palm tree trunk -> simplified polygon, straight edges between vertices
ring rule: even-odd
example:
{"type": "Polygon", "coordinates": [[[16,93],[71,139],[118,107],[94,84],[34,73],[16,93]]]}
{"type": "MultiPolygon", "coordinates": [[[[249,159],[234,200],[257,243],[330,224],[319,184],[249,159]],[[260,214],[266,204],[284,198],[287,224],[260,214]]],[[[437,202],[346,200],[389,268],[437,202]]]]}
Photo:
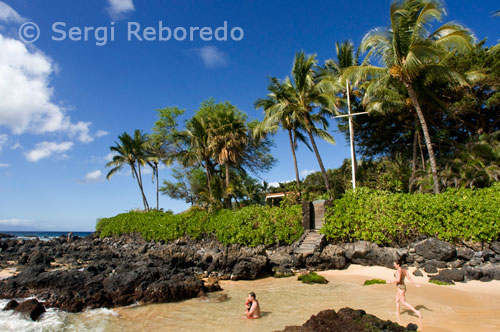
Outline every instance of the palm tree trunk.
{"type": "Polygon", "coordinates": [[[429,156],[433,178],[434,186],[434,193],[437,194],[440,192],[440,188],[439,179],[437,171],[437,166],[430,136],[424,115],[423,114],[416,94],[411,83],[407,83],[405,82],[409,95],[412,101],[418,115],[424,136],[425,141],[429,156]]]}
{"type": "Polygon", "coordinates": [[[143,199],[145,210],[148,211],[149,209],[149,205],[147,201],[147,199],[144,193],[142,182],[142,176],[141,171],[140,164],[138,164],[138,181],[141,192],[143,199]]]}
{"type": "Polygon", "coordinates": [[[159,210],[159,173],[159,168],[157,163],[155,164],[156,172],[155,170],[156,176],[156,189],[157,207],[158,212],[159,210]]]}
{"type": "Polygon", "coordinates": [[[207,181],[207,185],[209,192],[209,197],[211,201],[213,200],[213,196],[211,186],[211,178],[209,170],[209,161],[207,160],[205,160],[205,166],[207,181]]]}
{"type": "Polygon", "coordinates": [[[146,203],[144,194],[141,182],[139,179],[139,176],[140,172],[138,175],[136,168],[131,164],[132,173],[136,180],[140,189],[142,198],[143,200],[143,204],[146,210],[146,203]]]}
{"type": "Polygon", "coordinates": [[[331,194],[330,191],[330,187],[326,171],[323,164],[317,147],[312,133],[308,126],[307,131],[314,151],[319,165],[322,173],[326,188],[329,195],[331,194]]]}
{"type": "Polygon", "coordinates": [[[226,207],[229,208],[231,207],[231,197],[229,192],[230,186],[230,171],[229,162],[226,162],[225,167],[225,176],[226,190],[225,195],[226,203],[226,207]]]}
{"type": "Polygon", "coordinates": [[[301,193],[300,186],[300,180],[299,176],[297,160],[295,150],[295,142],[292,135],[292,130],[290,129],[288,129],[289,138],[290,140],[290,144],[294,162],[295,172],[296,179],[297,189],[299,192],[299,197],[301,193]]]}
{"type": "Polygon", "coordinates": [[[411,176],[409,182],[409,192],[411,193],[413,190],[413,182],[415,178],[416,173],[417,155],[418,134],[417,128],[415,126],[414,137],[413,147],[412,156],[412,162],[411,167],[412,171],[411,176]]]}

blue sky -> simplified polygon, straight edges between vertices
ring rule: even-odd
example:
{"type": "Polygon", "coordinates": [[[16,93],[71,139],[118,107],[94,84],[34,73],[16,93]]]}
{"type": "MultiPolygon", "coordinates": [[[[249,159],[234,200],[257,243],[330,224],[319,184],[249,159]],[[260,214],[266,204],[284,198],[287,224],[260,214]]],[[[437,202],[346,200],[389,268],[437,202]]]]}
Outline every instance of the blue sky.
{"type": "MultiPolygon", "coordinates": [[[[110,146],[120,133],[138,128],[149,132],[155,119],[155,109],[167,106],[178,106],[186,110],[186,118],[191,116],[202,101],[210,97],[220,100],[228,100],[253,118],[261,118],[261,112],[253,109],[253,102],[266,94],[267,77],[271,75],[282,78],[289,74],[294,54],[300,50],[317,54],[320,62],[334,56],[334,42],[350,39],[357,44],[369,29],[388,24],[389,1],[357,1],[355,6],[351,1],[256,1],[104,0],[68,1],[64,0],[0,0],[0,231],[15,228],[55,230],[93,230],[97,218],[111,216],[142,205],[137,186],[127,172],[108,181],[104,179],[110,146]],[[204,41],[195,32],[193,40],[145,41],[127,40],[128,22],[135,22],[141,26],[141,33],[147,27],[158,29],[159,21],[173,30],[180,27],[209,27],[215,30],[227,21],[228,31],[238,26],[244,33],[242,40],[204,41]],[[63,35],[52,28],[55,22],[65,22],[57,27],[68,35],[70,27],[102,27],[108,31],[108,42],[104,45],[90,32],[86,41],[69,40],[55,41],[63,35]],[[40,36],[34,43],[22,42],[17,31],[26,22],[34,22],[39,26],[40,36]],[[109,36],[114,26],[114,40],[109,36]]],[[[500,18],[492,18],[490,14],[500,8],[497,0],[450,0],[446,2],[449,14],[445,21],[456,20],[468,26],[480,40],[488,36],[490,45],[499,39],[500,18]]],[[[280,162],[261,178],[270,182],[285,181],[293,178],[292,160],[285,136],[278,134],[273,154],[280,162]]],[[[337,167],[350,154],[346,142],[339,133],[334,132],[337,142],[336,146],[320,143],[319,148],[327,168],[337,167]]],[[[300,170],[303,175],[319,169],[314,155],[301,146],[298,153],[300,170]]],[[[161,197],[161,207],[179,212],[188,206],[183,202],[161,197]]],[[[154,191],[149,175],[145,175],[149,200],[154,201],[154,191]]],[[[160,172],[161,178],[168,178],[168,168],[160,172]]]]}

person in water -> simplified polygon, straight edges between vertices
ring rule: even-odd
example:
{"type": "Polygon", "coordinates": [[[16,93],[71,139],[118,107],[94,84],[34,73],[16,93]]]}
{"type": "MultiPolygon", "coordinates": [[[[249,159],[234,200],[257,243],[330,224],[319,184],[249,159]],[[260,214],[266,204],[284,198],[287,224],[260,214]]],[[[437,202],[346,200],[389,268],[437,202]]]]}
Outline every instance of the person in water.
{"type": "Polygon", "coordinates": [[[400,259],[394,262],[394,266],[396,269],[394,276],[396,278],[388,283],[395,283],[397,287],[396,298],[395,296],[396,304],[396,315],[399,316],[400,314],[400,304],[402,304],[408,308],[416,314],[420,319],[422,318],[421,313],[408,303],[406,301],[405,295],[406,291],[405,278],[406,278],[418,288],[422,286],[418,284],[410,277],[408,270],[402,268],[400,259]]]}
{"type": "Polygon", "coordinates": [[[250,292],[245,302],[245,314],[248,319],[255,319],[260,318],[261,315],[259,302],[256,300],[256,296],[254,292],[250,292]]]}

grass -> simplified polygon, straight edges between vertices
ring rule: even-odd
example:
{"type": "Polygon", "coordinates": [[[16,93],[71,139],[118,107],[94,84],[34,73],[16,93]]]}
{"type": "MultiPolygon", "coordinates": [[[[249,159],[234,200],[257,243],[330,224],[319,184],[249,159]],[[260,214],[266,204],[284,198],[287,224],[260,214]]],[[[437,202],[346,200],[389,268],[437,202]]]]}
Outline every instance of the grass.
{"type": "Polygon", "coordinates": [[[386,281],[381,279],[372,279],[370,280],[366,280],[363,285],[364,286],[366,286],[376,284],[386,284],[386,281]]]}
{"type": "Polygon", "coordinates": [[[298,280],[304,282],[302,283],[311,284],[315,283],[320,284],[326,284],[329,282],[322,276],[321,276],[314,272],[308,272],[310,273],[303,274],[298,277],[298,280]]]}
{"type": "Polygon", "coordinates": [[[454,283],[450,283],[438,280],[429,280],[429,283],[431,283],[442,286],[449,286],[454,285],[454,283]]]}

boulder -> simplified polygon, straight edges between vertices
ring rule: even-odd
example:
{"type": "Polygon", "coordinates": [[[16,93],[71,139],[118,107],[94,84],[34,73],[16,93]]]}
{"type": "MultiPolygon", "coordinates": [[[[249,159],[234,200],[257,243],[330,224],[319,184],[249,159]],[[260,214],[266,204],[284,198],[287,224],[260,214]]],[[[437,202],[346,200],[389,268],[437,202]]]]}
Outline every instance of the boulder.
{"type": "Polygon", "coordinates": [[[17,306],[14,309],[15,312],[18,312],[30,318],[34,321],[36,321],[45,311],[45,309],[42,304],[35,299],[31,299],[25,301],[21,303],[17,306]]]}
{"type": "Polygon", "coordinates": [[[447,261],[451,259],[455,258],[457,253],[455,247],[448,243],[440,240],[436,237],[432,237],[419,242],[415,246],[415,250],[418,255],[422,256],[427,259],[434,259],[440,261],[447,261]]]}
{"type": "Polygon", "coordinates": [[[263,256],[258,256],[254,257],[246,257],[242,259],[238,260],[232,271],[231,280],[253,280],[263,271],[266,266],[267,262],[267,257],[263,256]]]}
{"type": "Polygon", "coordinates": [[[3,309],[3,311],[12,310],[13,310],[20,304],[15,300],[13,299],[9,301],[3,309]]]}
{"type": "Polygon", "coordinates": [[[500,242],[496,241],[495,241],[490,244],[490,249],[493,250],[496,254],[500,254],[500,242]]]}
{"type": "Polygon", "coordinates": [[[438,272],[437,268],[434,264],[430,263],[426,263],[423,268],[426,273],[432,273],[430,274],[436,273],[438,272]]]}
{"type": "Polygon", "coordinates": [[[380,247],[376,244],[365,241],[359,241],[357,242],[344,245],[345,253],[346,258],[355,264],[366,265],[370,266],[373,265],[379,265],[388,267],[392,267],[395,259],[406,256],[408,252],[404,250],[387,247],[380,247]]]}
{"type": "Polygon", "coordinates": [[[465,277],[465,273],[462,269],[458,269],[455,268],[451,269],[445,269],[440,271],[438,275],[436,280],[439,280],[448,282],[452,281],[459,282],[463,282],[465,277]]]}

